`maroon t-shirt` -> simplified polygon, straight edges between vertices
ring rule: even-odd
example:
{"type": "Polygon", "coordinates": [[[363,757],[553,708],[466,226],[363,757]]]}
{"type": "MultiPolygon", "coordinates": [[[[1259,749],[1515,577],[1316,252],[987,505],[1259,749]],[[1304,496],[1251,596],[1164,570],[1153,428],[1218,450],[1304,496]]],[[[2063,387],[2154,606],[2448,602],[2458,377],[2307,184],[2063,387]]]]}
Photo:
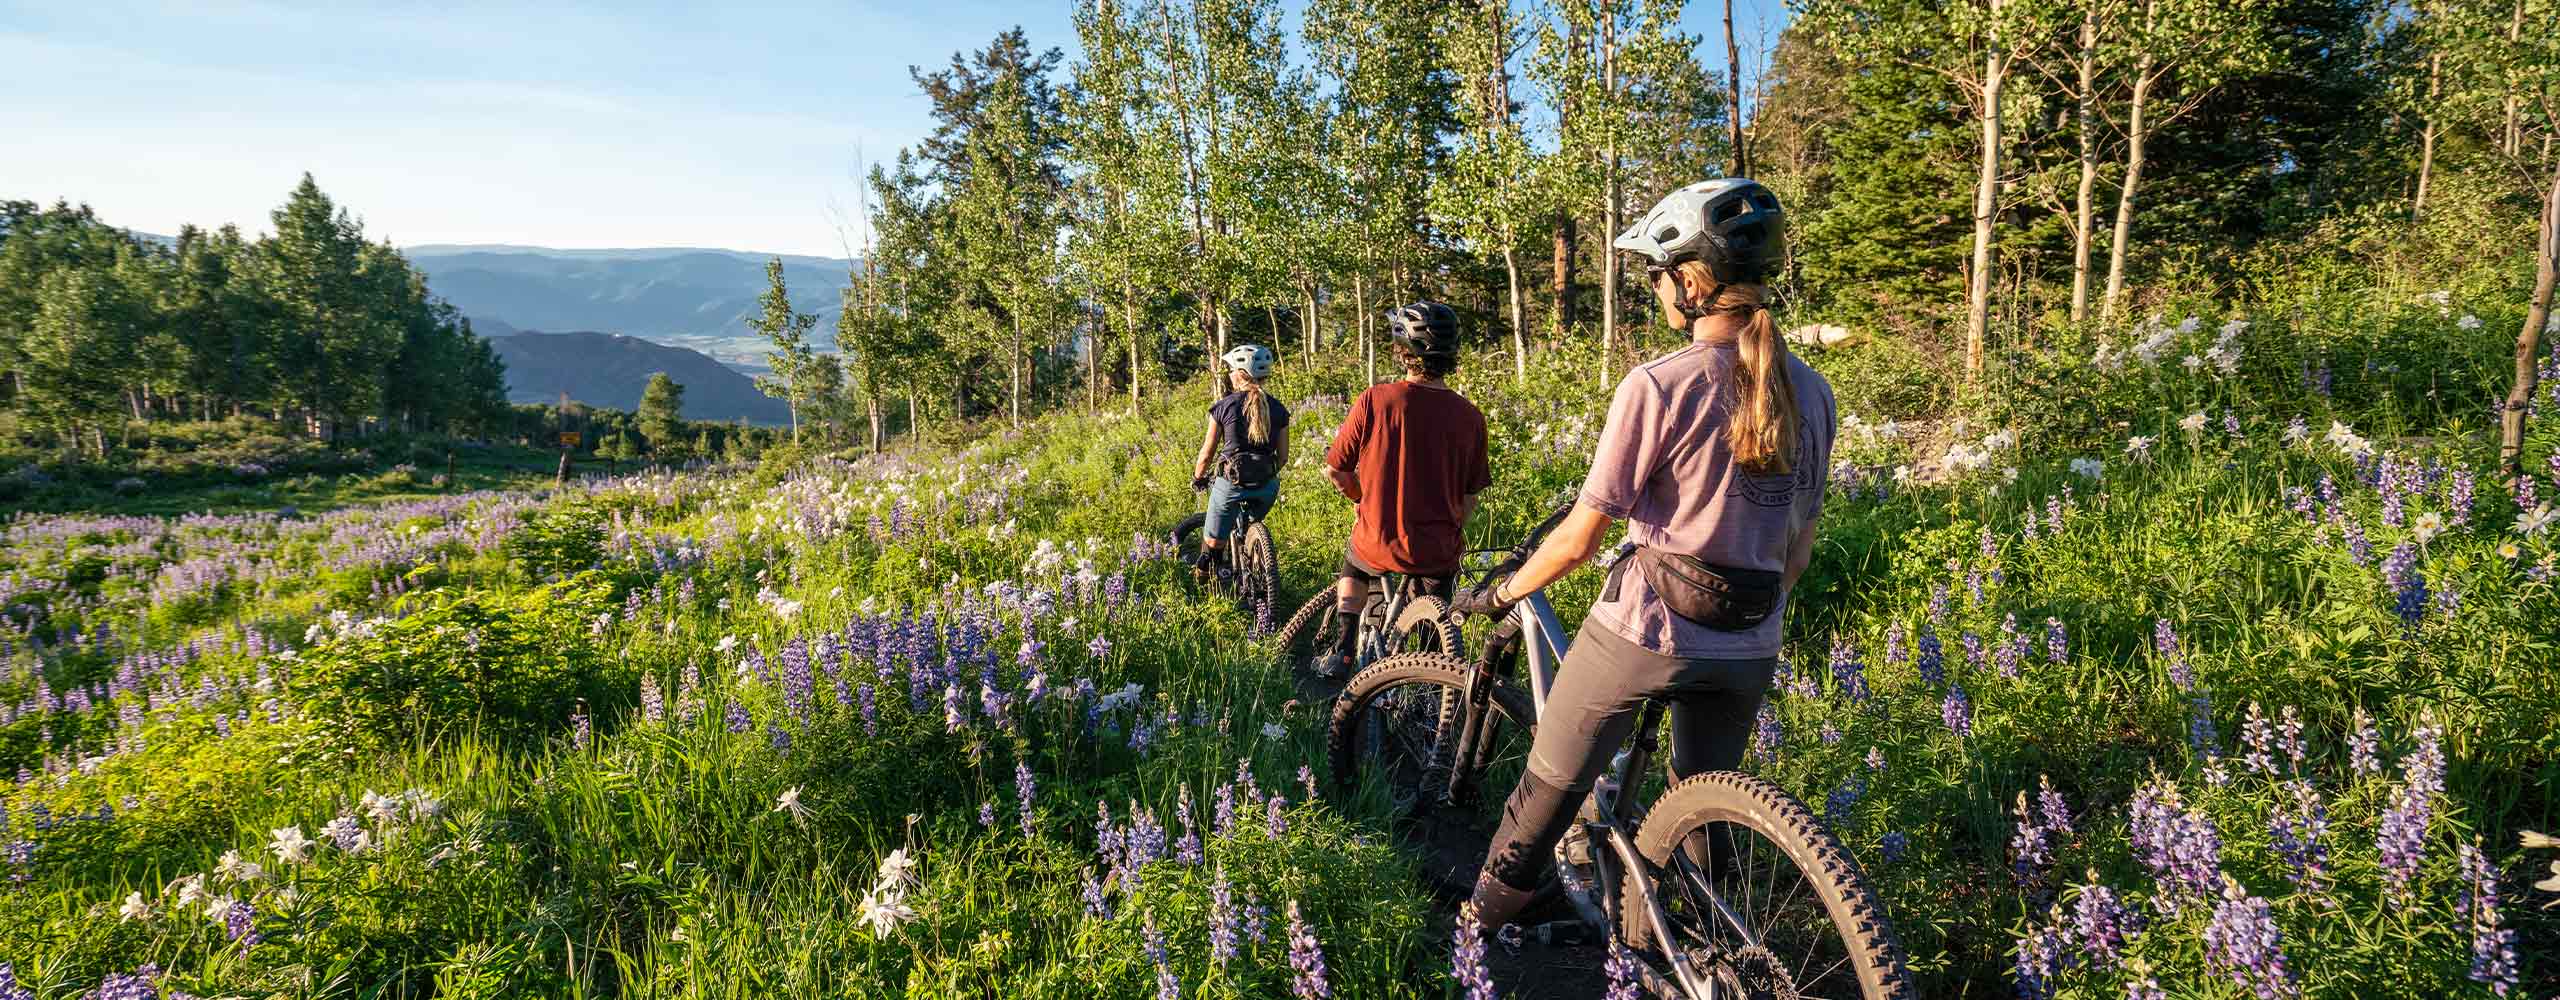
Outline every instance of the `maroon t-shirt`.
{"type": "Polygon", "coordinates": [[[1361,561],[1380,570],[1419,575],[1444,575],[1457,569],[1464,551],[1463,524],[1466,499],[1490,485],[1486,423],[1481,412],[1458,392],[1445,386],[1401,380],[1370,387],[1353,403],[1324,459],[1337,485],[1358,507],[1350,548],[1361,561]]]}

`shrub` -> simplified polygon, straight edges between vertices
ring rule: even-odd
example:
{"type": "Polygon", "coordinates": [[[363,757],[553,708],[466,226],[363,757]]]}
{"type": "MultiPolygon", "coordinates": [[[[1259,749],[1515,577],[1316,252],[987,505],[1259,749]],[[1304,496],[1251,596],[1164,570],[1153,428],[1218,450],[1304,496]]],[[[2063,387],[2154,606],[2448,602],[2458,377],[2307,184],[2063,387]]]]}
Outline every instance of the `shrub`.
{"type": "Polygon", "coordinates": [[[605,657],[589,638],[592,621],[611,606],[609,587],[593,576],[582,577],[511,596],[482,592],[461,595],[398,620],[355,624],[310,652],[291,677],[324,746],[337,750],[394,745],[474,728],[494,742],[511,745],[530,744],[567,723],[579,699],[598,697],[608,688],[605,657]]]}
{"type": "Polygon", "coordinates": [[[603,556],[605,535],[603,512],[590,503],[576,502],[544,508],[526,515],[522,523],[505,537],[502,548],[510,566],[529,580],[555,579],[595,567],[603,556]]]}

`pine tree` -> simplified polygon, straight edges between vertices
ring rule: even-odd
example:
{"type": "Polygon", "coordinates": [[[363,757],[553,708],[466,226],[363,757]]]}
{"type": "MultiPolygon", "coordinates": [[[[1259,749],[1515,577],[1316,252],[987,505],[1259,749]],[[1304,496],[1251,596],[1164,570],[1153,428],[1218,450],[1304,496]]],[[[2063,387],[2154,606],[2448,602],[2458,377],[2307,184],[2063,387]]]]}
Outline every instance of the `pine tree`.
{"type": "Polygon", "coordinates": [[[681,448],[683,424],[682,410],[685,387],[671,378],[666,372],[652,373],[638,404],[636,418],[639,429],[648,442],[651,451],[664,456],[681,448]]]}

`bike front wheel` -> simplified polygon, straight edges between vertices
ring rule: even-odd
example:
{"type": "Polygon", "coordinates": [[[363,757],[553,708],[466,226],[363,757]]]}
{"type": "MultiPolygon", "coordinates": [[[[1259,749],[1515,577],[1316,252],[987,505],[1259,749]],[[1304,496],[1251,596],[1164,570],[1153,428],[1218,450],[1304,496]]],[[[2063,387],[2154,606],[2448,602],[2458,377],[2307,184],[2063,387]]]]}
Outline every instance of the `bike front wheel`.
{"type": "Polygon", "coordinates": [[[1650,962],[1687,964],[1690,970],[1743,996],[1831,997],[1852,1000],[1897,1000],[1916,996],[1901,949],[1892,932],[1885,910],[1845,848],[1798,799],[1768,781],[1726,770],[1695,775],[1674,784],[1651,808],[1636,834],[1637,849],[1653,870],[1651,878],[1626,878],[1616,918],[1627,943],[1650,962]],[[1673,937],[1665,942],[1656,932],[1647,887],[1673,937]]]}
{"type": "Polygon", "coordinates": [[[1396,834],[1421,856],[1425,878],[1442,894],[1462,898],[1470,890],[1499,822],[1503,802],[1525,769],[1535,716],[1528,697],[1516,687],[1491,677],[1474,676],[1481,709],[1470,712],[1466,703],[1472,665],[1440,653],[1408,653],[1385,658],[1354,676],[1333,706],[1328,745],[1334,781],[1357,796],[1376,795],[1383,800],[1396,834]]]}

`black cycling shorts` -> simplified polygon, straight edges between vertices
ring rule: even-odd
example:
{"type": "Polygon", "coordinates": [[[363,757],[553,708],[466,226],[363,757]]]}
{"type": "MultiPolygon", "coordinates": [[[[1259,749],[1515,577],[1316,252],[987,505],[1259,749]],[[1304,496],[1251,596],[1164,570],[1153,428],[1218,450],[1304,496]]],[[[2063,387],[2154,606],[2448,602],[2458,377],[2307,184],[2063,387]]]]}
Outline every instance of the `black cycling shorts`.
{"type": "MultiPolygon", "coordinates": [[[[1350,547],[1346,545],[1340,575],[1372,585],[1376,584],[1386,572],[1370,566],[1350,547]]],[[[1445,602],[1453,599],[1455,574],[1429,575],[1408,573],[1404,575],[1425,593],[1439,597],[1445,602]]]]}

